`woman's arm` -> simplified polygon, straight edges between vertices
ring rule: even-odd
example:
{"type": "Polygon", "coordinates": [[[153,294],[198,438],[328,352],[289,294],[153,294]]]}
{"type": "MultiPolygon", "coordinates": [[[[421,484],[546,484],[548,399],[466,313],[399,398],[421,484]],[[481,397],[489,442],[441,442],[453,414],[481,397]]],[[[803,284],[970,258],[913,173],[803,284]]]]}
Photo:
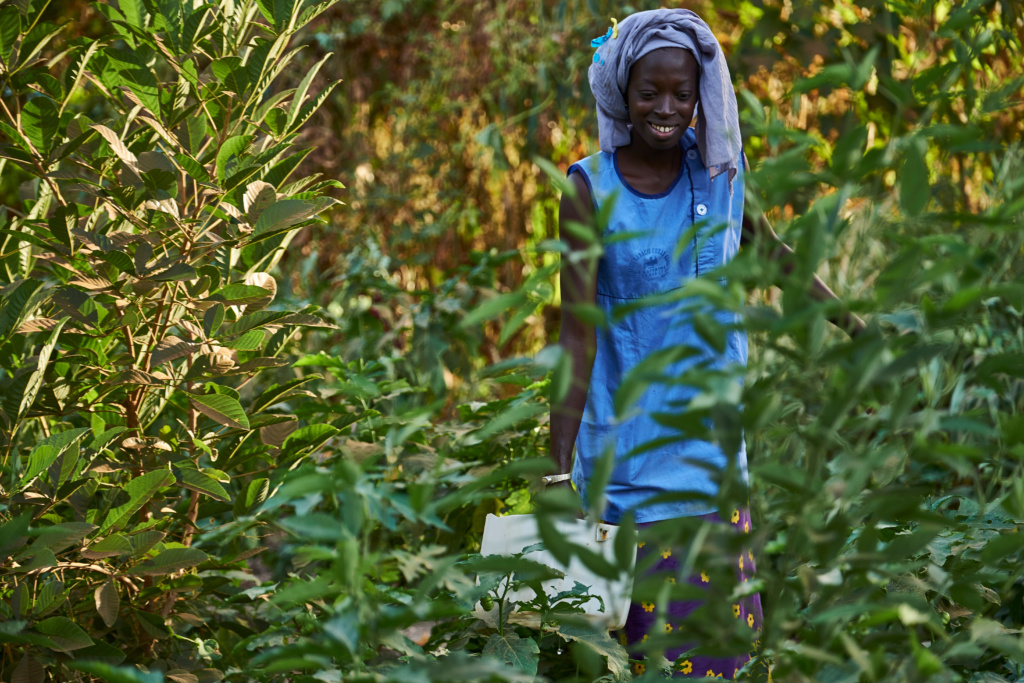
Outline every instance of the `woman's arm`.
{"type": "MultiPolygon", "coordinates": [[[[780,239],[773,229],[766,216],[762,213],[757,219],[748,214],[744,214],[742,244],[752,242],[756,237],[760,237],[763,244],[767,245],[768,251],[767,258],[780,263],[783,274],[789,275],[795,266],[795,255],[793,250],[780,239]]],[[[837,316],[829,318],[830,322],[847,332],[851,337],[855,337],[865,329],[865,322],[856,314],[846,311],[837,316]]],[[[824,302],[839,299],[834,293],[818,276],[814,274],[810,294],[816,300],[824,302]]]]}
{"type": "Polygon", "coordinates": [[[593,226],[593,209],[589,189],[580,173],[574,173],[569,177],[576,190],[574,197],[567,193],[562,196],[559,214],[559,235],[569,246],[570,254],[564,254],[560,277],[562,313],[559,343],[572,362],[572,380],[567,394],[561,402],[552,401],[550,425],[551,438],[550,455],[560,473],[567,473],[571,471],[573,449],[579,429],[589,387],[596,346],[596,335],[594,327],[577,316],[578,307],[596,304],[596,257],[580,257],[593,247],[577,230],[572,230],[569,224],[576,223],[584,229],[593,226]]]}

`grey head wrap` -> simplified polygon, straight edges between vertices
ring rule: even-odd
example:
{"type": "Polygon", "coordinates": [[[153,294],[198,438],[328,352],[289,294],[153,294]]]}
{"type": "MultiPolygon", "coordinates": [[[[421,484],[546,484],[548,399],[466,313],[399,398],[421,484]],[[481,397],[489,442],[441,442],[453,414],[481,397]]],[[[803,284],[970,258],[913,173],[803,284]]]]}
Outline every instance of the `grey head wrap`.
{"type": "Polygon", "coordinates": [[[667,47],[684,48],[694,55],[700,68],[699,102],[695,132],[702,160],[713,176],[728,171],[730,182],[735,174],[741,152],[741,141],[736,97],[723,51],[709,26],[694,12],[684,9],[659,9],[632,14],[617,25],[617,35],[593,41],[599,47],[589,70],[589,82],[597,103],[600,148],[609,153],[630,143],[629,120],[625,99],[630,70],[633,64],[651,51],[667,47]]]}

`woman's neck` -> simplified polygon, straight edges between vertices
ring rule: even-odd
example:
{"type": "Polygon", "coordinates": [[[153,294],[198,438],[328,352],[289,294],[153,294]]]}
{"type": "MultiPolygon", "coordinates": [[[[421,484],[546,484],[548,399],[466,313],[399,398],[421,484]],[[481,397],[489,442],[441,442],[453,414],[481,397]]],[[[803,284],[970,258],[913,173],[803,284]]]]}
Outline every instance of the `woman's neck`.
{"type": "Polygon", "coordinates": [[[682,151],[679,145],[664,150],[654,149],[647,145],[637,136],[631,136],[630,144],[617,149],[619,169],[629,184],[636,190],[646,194],[658,194],[668,189],[679,173],[682,161],[682,151]]]}

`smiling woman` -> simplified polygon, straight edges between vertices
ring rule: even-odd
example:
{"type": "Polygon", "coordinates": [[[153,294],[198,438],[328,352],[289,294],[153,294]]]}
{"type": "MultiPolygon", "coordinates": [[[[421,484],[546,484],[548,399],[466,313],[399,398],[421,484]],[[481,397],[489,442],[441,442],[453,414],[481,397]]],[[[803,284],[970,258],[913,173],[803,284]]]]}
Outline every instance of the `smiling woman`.
{"type": "MultiPolygon", "coordinates": [[[[597,98],[602,151],[573,165],[569,172],[577,197],[563,196],[560,219],[564,229],[574,222],[593,224],[595,214],[607,215],[601,259],[580,259],[562,270],[563,314],[561,343],[573,360],[575,382],[566,400],[552,411],[552,452],[562,473],[572,464],[572,480],[584,502],[604,453],[613,452],[614,462],[599,517],[615,524],[630,517],[642,528],[660,521],[688,517],[749,532],[750,522],[746,510],[722,517],[714,504],[719,473],[732,461],[745,473],[745,448],[728,454],[715,444],[664,426],[655,419],[655,414],[683,410],[696,393],[684,373],[696,369],[714,369],[737,376],[747,361],[746,336],[733,312],[711,312],[724,329],[725,347],[715,349],[695,329],[693,309],[683,309],[678,301],[654,304],[642,299],[665,294],[727,263],[738,251],[743,223],[743,168],[736,103],[721,49],[707,25],[691,11],[660,10],[632,15],[620,24],[619,35],[602,42],[590,71],[591,87],[597,98]],[[628,410],[615,399],[629,374],[649,357],[674,355],[676,359],[628,410]],[[575,314],[579,307],[598,306],[612,323],[598,328],[575,314]],[[615,311],[625,303],[631,312],[615,311]]],[[[643,657],[662,617],[664,634],[678,634],[678,641],[665,652],[678,676],[731,676],[749,661],[747,653],[705,653],[687,627],[687,618],[705,613],[713,587],[702,572],[685,572],[682,552],[669,548],[654,569],[672,578],[682,592],[664,605],[641,601],[632,606],[622,636],[638,659],[643,657]],[[708,600],[681,599],[695,590],[708,592],[708,600]]],[[[759,597],[753,594],[731,606],[751,642],[762,621],[759,597]]],[[[567,229],[563,234],[574,251],[585,253],[587,246],[567,229]]],[[[753,571],[753,557],[731,561],[746,577],[753,571]]],[[[648,665],[637,662],[637,674],[648,665]]]]}

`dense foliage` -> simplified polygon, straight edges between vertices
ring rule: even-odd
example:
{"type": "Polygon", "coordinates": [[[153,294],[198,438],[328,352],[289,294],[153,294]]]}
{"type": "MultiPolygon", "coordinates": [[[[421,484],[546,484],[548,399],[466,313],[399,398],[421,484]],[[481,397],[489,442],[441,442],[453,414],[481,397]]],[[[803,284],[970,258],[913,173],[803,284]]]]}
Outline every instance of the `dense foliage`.
{"type": "MultiPolygon", "coordinates": [[[[559,296],[555,215],[565,167],[597,146],[585,76],[590,40],[626,9],[603,1],[469,3],[464,0],[353,2],[124,0],[63,8],[22,0],[0,6],[0,420],[0,679],[145,681],[284,680],[590,680],[660,677],[660,652],[687,636],[679,631],[650,639],[643,674],[611,636],[571,620],[582,590],[540,605],[541,624],[508,618],[500,576],[532,584],[545,573],[525,560],[496,562],[475,555],[486,513],[535,511],[548,518],[574,512],[567,491],[541,492],[547,404],[571,375],[554,346],[559,296]]],[[[699,280],[686,289],[747,313],[752,359],[745,377],[704,371],[684,378],[701,392],[686,412],[661,416],[687,434],[703,431],[733,453],[743,432],[751,460],[750,493],[726,473],[719,509],[751,502],[758,580],[738,587],[724,562],[737,540],[687,522],[645,531],[645,542],[688,545],[716,591],[713,607],[687,627],[707,646],[743,651],[751,634],[731,618],[730,602],[745,591],[760,590],[767,618],[752,676],[770,660],[776,681],[1016,681],[1024,677],[1022,549],[1024,512],[1022,201],[1020,10],[1013,1],[740,2],[691,5],[709,20],[725,46],[740,96],[753,210],[764,209],[798,255],[788,276],[755,244],[727,269],[725,290],[699,280]],[[809,300],[807,282],[816,270],[870,323],[868,332],[851,341],[824,322],[834,309],[809,300]]],[[[659,609],[686,589],[640,580],[637,594],[659,609]]],[[[661,375],[649,366],[623,389],[622,403],[661,375]]],[[[711,319],[701,328],[713,345],[722,331],[711,319]]]]}

